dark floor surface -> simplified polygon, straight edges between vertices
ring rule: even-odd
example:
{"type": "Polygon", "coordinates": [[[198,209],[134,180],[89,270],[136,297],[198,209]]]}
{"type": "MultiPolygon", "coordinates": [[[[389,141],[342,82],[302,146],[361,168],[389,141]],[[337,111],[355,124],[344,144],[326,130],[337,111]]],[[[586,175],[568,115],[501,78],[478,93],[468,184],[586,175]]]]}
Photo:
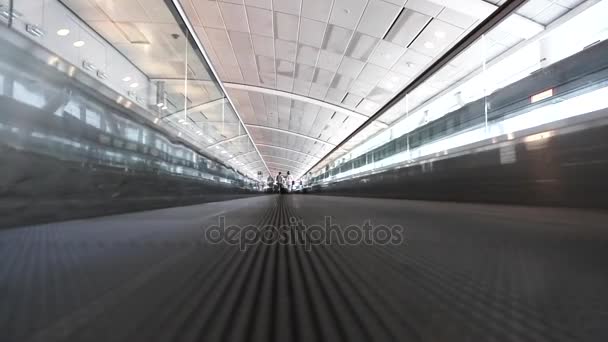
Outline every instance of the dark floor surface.
{"type": "Polygon", "coordinates": [[[301,195],[268,196],[19,228],[0,231],[0,342],[53,341],[377,341],[608,341],[608,213],[595,211],[301,195]],[[205,230],[218,223],[220,215],[226,217],[226,225],[281,225],[297,218],[307,225],[324,223],[326,215],[343,228],[349,225],[399,225],[404,227],[404,242],[396,245],[313,245],[310,251],[301,243],[296,246],[255,244],[243,251],[226,243],[212,244],[205,240],[205,230]]]}

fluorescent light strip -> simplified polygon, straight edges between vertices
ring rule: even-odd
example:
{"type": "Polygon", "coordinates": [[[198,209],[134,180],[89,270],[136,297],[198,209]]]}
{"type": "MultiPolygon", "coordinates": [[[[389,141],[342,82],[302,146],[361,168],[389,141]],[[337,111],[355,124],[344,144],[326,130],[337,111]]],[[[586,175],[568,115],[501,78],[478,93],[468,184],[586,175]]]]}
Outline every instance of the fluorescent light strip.
{"type": "Polygon", "coordinates": [[[182,20],[185,24],[188,30],[190,35],[193,39],[206,62],[213,75],[224,93],[226,98],[232,107],[235,114],[241,123],[251,142],[253,146],[258,154],[264,165],[270,175],[270,170],[261,156],[261,154],[253,140],[252,136],[245,125],[245,124],[237,110],[224,85],[214,67],[211,62],[209,57],[206,52],[198,36],[195,32],[191,23],[187,17],[183,8],[178,0],[172,0],[173,4],[177,10],[182,20]]]}

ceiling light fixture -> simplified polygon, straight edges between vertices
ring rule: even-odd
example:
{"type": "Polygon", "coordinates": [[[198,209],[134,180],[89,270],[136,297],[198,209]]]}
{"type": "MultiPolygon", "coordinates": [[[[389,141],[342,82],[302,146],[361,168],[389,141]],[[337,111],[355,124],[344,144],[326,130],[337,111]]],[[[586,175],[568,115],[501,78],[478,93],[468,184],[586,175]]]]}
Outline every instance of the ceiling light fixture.
{"type": "Polygon", "coordinates": [[[135,83],[131,83],[129,86],[129,87],[134,88],[138,87],[139,85],[138,83],[134,82],[135,83]]]}
{"type": "Polygon", "coordinates": [[[123,78],[122,81],[127,82],[129,82],[131,79],[131,77],[127,76],[123,78]]]}
{"type": "Polygon", "coordinates": [[[70,34],[70,30],[65,28],[61,29],[60,29],[56,32],[58,36],[60,36],[64,37],[70,34]]]}
{"type": "Polygon", "coordinates": [[[73,42],[73,46],[79,48],[84,46],[85,44],[85,42],[81,40],[80,40],[73,42]]]}

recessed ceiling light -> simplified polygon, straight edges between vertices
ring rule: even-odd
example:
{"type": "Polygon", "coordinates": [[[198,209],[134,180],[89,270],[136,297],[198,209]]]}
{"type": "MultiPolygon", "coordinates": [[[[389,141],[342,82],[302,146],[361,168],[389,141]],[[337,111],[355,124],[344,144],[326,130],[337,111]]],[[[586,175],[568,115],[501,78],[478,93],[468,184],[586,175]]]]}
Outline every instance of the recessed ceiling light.
{"type": "Polygon", "coordinates": [[[435,37],[442,39],[446,37],[446,33],[442,31],[436,31],[435,33],[435,37]]]}
{"type": "Polygon", "coordinates": [[[57,35],[61,36],[65,36],[69,35],[70,31],[71,30],[67,29],[63,28],[65,29],[60,29],[57,31],[57,35]]]}
{"type": "Polygon", "coordinates": [[[211,143],[215,142],[211,139],[208,139],[209,144],[210,143],[211,143]]]}
{"type": "Polygon", "coordinates": [[[346,8],[342,10],[345,12],[343,13],[350,14],[351,10],[350,12],[350,9],[346,8]]]}
{"type": "Polygon", "coordinates": [[[424,46],[429,49],[431,49],[435,47],[434,43],[433,43],[429,41],[428,41],[424,43],[424,46]]]}
{"type": "Polygon", "coordinates": [[[131,77],[127,76],[123,78],[122,81],[127,82],[129,82],[131,79],[131,77]]]}
{"type": "Polygon", "coordinates": [[[129,87],[134,88],[138,87],[139,85],[138,83],[134,82],[135,83],[131,83],[129,86],[129,87]]]}
{"type": "Polygon", "coordinates": [[[228,152],[224,150],[221,151],[222,154],[226,154],[228,152]]]}
{"type": "Polygon", "coordinates": [[[81,40],[77,41],[76,40],[73,44],[73,46],[79,48],[84,46],[85,44],[85,42],[81,40]]]}

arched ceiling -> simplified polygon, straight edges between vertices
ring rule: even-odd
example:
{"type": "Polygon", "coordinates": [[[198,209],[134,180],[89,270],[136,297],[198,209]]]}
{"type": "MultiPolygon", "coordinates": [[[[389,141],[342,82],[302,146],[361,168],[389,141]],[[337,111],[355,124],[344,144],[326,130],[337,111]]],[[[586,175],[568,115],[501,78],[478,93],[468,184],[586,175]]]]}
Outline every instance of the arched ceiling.
{"type": "MultiPolygon", "coordinates": [[[[421,72],[505,1],[495,0],[224,0],[61,0],[126,56],[154,82],[162,82],[173,105],[164,115],[165,123],[192,128],[193,138],[205,149],[237,166],[250,166],[249,172],[272,172],[292,170],[299,176],[326,155],[398,93],[421,72]],[[170,38],[180,30],[166,5],[172,2],[176,4],[219,78],[219,85],[192,48],[184,54],[184,39],[170,38]],[[188,87],[183,87],[184,61],[188,67],[188,87]]],[[[547,21],[546,13],[562,10],[565,1],[532,0],[511,22],[515,35],[541,29],[547,21]]],[[[385,115],[367,129],[371,134],[385,128],[404,114],[405,110],[393,110],[394,115],[385,115]]],[[[355,141],[345,146],[352,148],[355,141]]]]}
{"type": "MultiPolygon", "coordinates": [[[[495,9],[497,5],[479,0],[466,0],[468,5],[476,7],[476,11],[461,12],[469,6],[455,6],[441,0],[222,0],[215,1],[179,0],[182,6],[243,120],[272,172],[285,171],[291,166],[296,170],[305,169],[324,156],[399,92],[406,84],[444,51],[495,9]],[[265,148],[261,146],[276,146],[282,148],[265,148]]],[[[376,130],[385,129],[387,122],[375,122],[376,130]]]]}

